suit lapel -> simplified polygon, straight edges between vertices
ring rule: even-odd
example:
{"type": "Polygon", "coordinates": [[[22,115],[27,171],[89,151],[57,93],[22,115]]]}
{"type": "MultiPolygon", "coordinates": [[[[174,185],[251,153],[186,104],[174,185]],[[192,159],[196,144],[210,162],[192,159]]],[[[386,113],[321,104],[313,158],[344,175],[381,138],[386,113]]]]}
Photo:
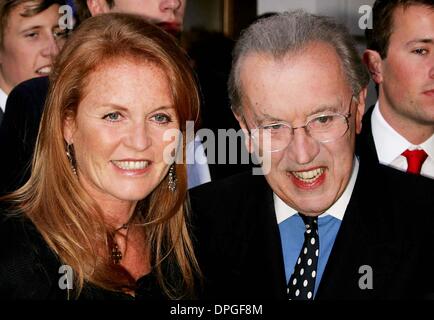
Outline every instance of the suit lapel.
{"type": "Polygon", "coordinates": [[[264,250],[265,258],[264,260],[266,269],[269,276],[269,283],[273,284],[270,288],[274,299],[286,299],[286,280],[283,256],[283,252],[281,243],[280,232],[278,227],[274,204],[272,191],[269,187],[265,203],[264,210],[266,214],[264,223],[265,229],[270,231],[265,232],[264,250]]]}
{"type": "MultiPolygon", "coordinates": [[[[286,298],[286,282],[280,236],[275,214],[272,190],[263,176],[246,177],[247,192],[224,202],[217,202],[212,208],[215,212],[195,216],[199,219],[194,223],[198,226],[196,233],[198,240],[198,252],[206,278],[205,298],[219,298],[236,299],[243,298],[248,299],[281,300],[286,298]],[[228,210],[219,218],[221,210],[228,210]]],[[[200,207],[201,204],[209,205],[204,201],[198,201],[195,194],[193,198],[195,212],[207,212],[205,208],[200,207]]]]}
{"type": "Polygon", "coordinates": [[[237,253],[240,262],[238,273],[244,278],[245,288],[241,289],[244,293],[244,297],[250,297],[255,298],[260,297],[264,299],[277,300],[286,299],[286,282],[283,258],[280,235],[277,223],[275,211],[272,191],[263,177],[263,182],[254,195],[250,195],[249,199],[255,199],[249,202],[246,212],[250,213],[244,219],[247,230],[247,234],[241,250],[237,253]]]}
{"type": "Polygon", "coordinates": [[[339,279],[343,277],[344,279],[342,272],[348,268],[348,259],[353,260],[353,250],[351,250],[355,243],[360,241],[361,234],[359,229],[360,227],[360,214],[359,199],[357,195],[360,188],[360,175],[359,173],[352,196],[347,208],[327,263],[316,295],[316,299],[342,298],[335,295],[341,294],[340,283],[339,279]]]}
{"type": "Polygon", "coordinates": [[[361,161],[357,181],[334,245],[321,281],[317,295],[317,299],[371,299],[381,297],[385,297],[391,272],[394,268],[394,262],[399,261],[400,251],[400,243],[394,240],[391,235],[397,235],[391,230],[393,223],[389,224],[389,217],[393,222],[396,217],[391,208],[387,209],[387,204],[383,204],[381,200],[387,199],[387,191],[379,189],[386,186],[372,185],[372,181],[369,177],[375,176],[381,181],[381,173],[377,169],[378,165],[371,166],[369,163],[361,161]],[[374,286],[372,290],[360,286],[361,280],[367,272],[364,266],[371,268],[373,272],[374,286]]]}

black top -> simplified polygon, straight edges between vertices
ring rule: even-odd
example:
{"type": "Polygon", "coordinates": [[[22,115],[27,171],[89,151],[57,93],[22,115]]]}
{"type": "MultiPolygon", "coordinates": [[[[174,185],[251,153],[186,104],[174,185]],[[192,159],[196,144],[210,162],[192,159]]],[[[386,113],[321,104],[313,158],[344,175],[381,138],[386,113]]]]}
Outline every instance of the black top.
{"type": "MultiPolygon", "coordinates": [[[[2,212],[0,220],[0,299],[68,300],[68,290],[60,288],[59,281],[65,272],[58,272],[62,264],[58,257],[50,248],[30,220],[23,216],[12,216],[7,212],[2,212]]],[[[151,272],[137,281],[137,289],[134,297],[126,294],[113,292],[93,286],[89,283],[85,284],[79,299],[88,300],[157,300],[164,299],[162,292],[159,288],[155,274],[151,272]]]]}

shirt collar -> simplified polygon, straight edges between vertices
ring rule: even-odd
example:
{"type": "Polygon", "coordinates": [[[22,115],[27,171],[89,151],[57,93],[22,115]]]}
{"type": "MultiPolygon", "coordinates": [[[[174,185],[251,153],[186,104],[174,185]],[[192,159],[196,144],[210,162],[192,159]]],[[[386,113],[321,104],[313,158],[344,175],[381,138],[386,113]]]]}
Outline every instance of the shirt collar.
{"type": "Polygon", "coordinates": [[[428,155],[431,159],[434,159],[434,135],[432,135],[429,139],[424,142],[425,143],[420,144],[420,146],[428,155]]]}
{"type": "MultiPolygon", "coordinates": [[[[339,220],[342,220],[351,197],[356,181],[357,176],[359,169],[359,163],[358,158],[354,157],[352,174],[348,183],[343,193],[339,199],[324,213],[319,216],[320,218],[329,215],[339,220]]],[[[273,192],[274,205],[278,224],[298,213],[297,211],[289,206],[274,193],[273,192]]]]}
{"type": "Polygon", "coordinates": [[[6,102],[8,96],[7,95],[0,87],[0,107],[3,111],[4,112],[5,112],[6,102]]]}
{"type": "Polygon", "coordinates": [[[389,165],[406,150],[423,149],[427,153],[430,158],[434,158],[434,135],[432,136],[426,141],[418,146],[412,144],[402,136],[386,122],[380,111],[378,100],[373,111],[371,119],[372,133],[376,149],[380,163],[389,165]]]}

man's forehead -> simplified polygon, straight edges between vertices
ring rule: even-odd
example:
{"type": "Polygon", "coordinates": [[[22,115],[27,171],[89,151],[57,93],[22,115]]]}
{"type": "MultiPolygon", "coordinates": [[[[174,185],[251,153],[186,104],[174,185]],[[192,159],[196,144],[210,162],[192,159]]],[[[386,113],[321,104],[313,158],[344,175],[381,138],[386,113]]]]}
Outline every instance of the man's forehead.
{"type": "MultiPolygon", "coordinates": [[[[250,100],[265,99],[276,99],[276,93],[283,95],[291,94],[295,97],[299,94],[313,94],[311,93],[333,95],[337,91],[341,92],[343,88],[351,88],[348,82],[340,60],[337,54],[332,51],[324,52],[324,46],[321,50],[314,49],[305,55],[291,56],[280,59],[274,59],[271,55],[257,54],[252,54],[246,57],[241,63],[239,72],[241,91],[245,98],[250,100]]],[[[257,101],[248,101],[255,104],[257,101]]]]}
{"type": "Polygon", "coordinates": [[[310,54],[318,58],[318,52],[333,54],[333,55],[337,54],[335,47],[331,44],[321,40],[311,40],[304,43],[298,44],[292,46],[288,45],[288,48],[281,52],[267,51],[267,49],[252,49],[241,56],[240,61],[243,62],[248,59],[252,59],[258,62],[266,63],[268,64],[273,63],[277,64],[282,63],[289,63],[294,60],[308,56],[310,54]]]}
{"type": "Polygon", "coordinates": [[[395,8],[392,15],[391,28],[390,27],[392,36],[397,31],[401,30],[408,31],[410,27],[415,31],[419,31],[423,34],[425,32],[430,30],[420,30],[419,22],[425,21],[434,19],[434,7],[421,4],[411,4],[406,6],[402,5],[395,8]],[[415,15],[417,16],[415,20],[415,15]]]}
{"type": "Polygon", "coordinates": [[[317,74],[323,71],[322,75],[334,75],[338,74],[343,75],[344,73],[342,62],[335,48],[331,45],[324,42],[311,42],[294,51],[289,51],[285,54],[280,55],[276,55],[266,52],[255,52],[249,53],[240,59],[238,70],[241,82],[252,81],[256,82],[265,81],[277,81],[280,75],[287,70],[293,70],[294,77],[298,77],[296,72],[303,74],[308,74],[304,70],[311,69],[318,70],[317,74]]]}

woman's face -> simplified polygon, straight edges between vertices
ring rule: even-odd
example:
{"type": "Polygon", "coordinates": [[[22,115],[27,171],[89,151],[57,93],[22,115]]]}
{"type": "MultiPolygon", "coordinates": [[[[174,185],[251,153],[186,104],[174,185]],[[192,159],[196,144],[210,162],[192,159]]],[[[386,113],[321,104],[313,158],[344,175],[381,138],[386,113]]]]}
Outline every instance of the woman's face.
{"type": "Polygon", "coordinates": [[[148,196],[159,184],[167,174],[169,165],[162,155],[177,143],[178,138],[174,138],[170,141],[164,141],[163,136],[167,129],[180,129],[167,77],[161,68],[151,63],[121,59],[121,61],[109,62],[98,68],[89,76],[83,98],[78,107],[76,117],[65,121],[64,132],[64,139],[74,147],[78,177],[82,185],[104,210],[104,204],[108,204],[115,200],[135,202],[148,196]]]}

